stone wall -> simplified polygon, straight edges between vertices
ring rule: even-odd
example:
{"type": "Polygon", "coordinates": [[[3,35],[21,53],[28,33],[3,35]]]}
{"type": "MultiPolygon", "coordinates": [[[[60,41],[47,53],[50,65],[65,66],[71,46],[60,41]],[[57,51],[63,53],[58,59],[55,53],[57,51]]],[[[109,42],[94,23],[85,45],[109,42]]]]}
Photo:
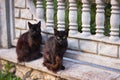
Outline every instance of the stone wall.
{"type": "MultiPolygon", "coordinates": [[[[66,80],[57,76],[52,75],[44,72],[40,71],[27,67],[26,67],[22,65],[17,64],[9,62],[11,64],[15,66],[11,67],[11,69],[9,70],[11,73],[15,73],[15,75],[19,77],[23,80],[66,80]]],[[[5,67],[6,64],[8,64],[8,61],[7,61],[0,59],[0,70],[4,72],[6,68],[5,67]]]]}
{"type": "Polygon", "coordinates": [[[33,22],[34,21],[35,23],[35,20],[36,22],[35,17],[30,10],[30,9],[29,5],[28,0],[15,0],[15,37],[18,38],[19,38],[20,35],[27,31],[28,31],[28,21],[33,22]]]}

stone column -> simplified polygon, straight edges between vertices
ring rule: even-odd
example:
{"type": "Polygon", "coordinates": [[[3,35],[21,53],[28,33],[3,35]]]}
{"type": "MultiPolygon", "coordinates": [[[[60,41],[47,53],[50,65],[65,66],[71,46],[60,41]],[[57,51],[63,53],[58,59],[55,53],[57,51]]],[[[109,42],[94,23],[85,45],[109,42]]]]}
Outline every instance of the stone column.
{"type": "Polygon", "coordinates": [[[65,28],[65,4],[64,0],[56,0],[58,1],[58,5],[57,3],[58,7],[57,16],[57,24],[58,30],[64,30],[65,28]]]}
{"type": "Polygon", "coordinates": [[[82,34],[85,36],[89,36],[90,34],[90,17],[91,5],[89,1],[90,0],[82,0],[83,5],[81,6],[83,7],[82,10],[82,34]]]}
{"type": "Polygon", "coordinates": [[[38,20],[43,20],[44,18],[44,11],[43,4],[43,0],[37,0],[36,7],[36,15],[38,20]]]}
{"type": "Polygon", "coordinates": [[[96,5],[97,8],[96,13],[96,36],[100,38],[104,36],[104,27],[105,15],[105,11],[104,10],[105,6],[103,0],[96,0],[97,7],[96,5]]]}
{"type": "Polygon", "coordinates": [[[69,30],[69,35],[73,35],[78,33],[78,29],[77,18],[77,5],[76,0],[69,0],[69,26],[70,32],[69,30]]]}
{"type": "Polygon", "coordinates": [[[119,0],[111,0],[111,6],[112,4],[111,10],[112,8],[110,20],[111,27],[110,31],[111,29],[110,35],[110,39],[115,41],[119,39],[119,33],[120,19],[120,5],[118,1],[119,0]]]}
{"type": "Polygon", "coordinates": [[[47,30],[46,28],[47,32],[52,33],[54,32],[54,5],[53,7],[54,3],[53,5],[53,0],[45,0],[47,1],[46,10],[46,20],[47,18],[46,24],[47,30]]]}
{"type": "Polygon", "coordinates": [[[13,17],[13,13],[12,13],[14,9],[13,6],[14,5],[13,0],[5,0],[7,1],[3,0],[0,0],[0,44],[1,42],[0,46],[4,48],[8,48],[11,47],[11,39],[10,30],[12,26],[13,23],[11,23],[13,20],[12,21],[13,17]]]}

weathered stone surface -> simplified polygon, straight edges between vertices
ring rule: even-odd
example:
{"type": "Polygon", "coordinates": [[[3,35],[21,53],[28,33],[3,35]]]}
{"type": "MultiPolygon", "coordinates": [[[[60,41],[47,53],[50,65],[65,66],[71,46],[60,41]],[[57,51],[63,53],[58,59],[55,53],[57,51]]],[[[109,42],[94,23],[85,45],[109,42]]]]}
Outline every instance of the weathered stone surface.
{"type": "Polygon", "coordinates": [[[56,77],[48,74],[44,74],[44,79],[47,80],[56,80],[56,77]]]}
{"type": "Polygon", "coordinates": [[[119,76],[114,80],[120,80],[120,76],[119,76]]]}
{"type": "Polygon", "coordinates": [[[15,27],[20,29],[24,29],[24,31],[27,27],[26,20],[22,19],[15,19],[15,27]]]}
{"type": "Polygon", "coordinates": [[[91,72],[87,72],[83,74],[82,80],[90,80],[88,79],[95,80],[115,80],[115,78],[119,75],[113,75],[109,73],[105,72],[100,72],[94,71],[96,72],[89,71],[91,72]],[[107,77],[106,78],[106,76],[107,76],[107,77]]]}
{"type": "Polygon", "coordinates": [[[98,46],[98,54],[109,56],[114,57],[118,57],[118,46],[110,44],[103,43],[99,43],[98,46]]]}
{"type": "Polygon", "coordinates": [[[29,30],[21,30],[21,34],[22,34],[28,31],[29,30]]]}
{"type": "Polygon", "coordinates": [[[92,41],[80,40],[79,42],[80,50],[85,52],[96,53],[97,53],[97,42],[92,41]]]}
{"type": "Polygon", "coordinates": [[[30,9],[21,9],[21,18],[30,19],[32,19],[32,15],[30,11],[28,10],[30,9]]]}
{"type": "Polygon", "coordinates": [[[11,6],[6,4],[10,2],[9,0],[7,1],[3,0],[5,1],[1,0],[0,1],[0,47],[7,48],[11,47],[10,46],[10,40],[11,38],[7,36],[10,36],[10,32],[9,34],[11,25],[10,23],[11,21],[7,19],[11,19],[12,18],[12,14],[9,13],[7,9],[9,9],[6,7],[10,6],[9,7],[11,6]]]}
{"type": "Polygon", "coordinates": [[[31,73],[31,75],[30,76],[32,80],[39,79],[43,79],[44,77],[42,72],[35,70],[31,73]]]}
{"type": "Polygon", "coordinates": [[[18,38],[20,37],[21,33],[22,32],[18,29],[15,29],[15,37],[18,38]]]}
{"type": "Polygon", "coordinates": [[[27,0],[14,0],[15,2],[15,7],[25,8],[25,3],[26,5],[25,1],[27,0]]]}
{"type": "Polygon", "coordinates": [[[6,61],[2,60],[0,60],[0,70],[3,71],[1,70],[5,71],[5,65],[8,63],[6,61]]]}
{"type": "Polygon", "coordinates": [[[68,48],[72,49],[79,50],[79,46],[78,39],[68,38],[68,48]]]}
{"type": "Polygon", "coordinates": [[[120,45],[119,47],[119,59],[120,57],[120,45]]]}
{"type": "Polygon", "coordinates": [[[23,78],[24,74],[23,76],[23,73],[18,70],[17,69],[15,75],[21,78],[23,78]]]}
{"type": "Polygon", "coordinates": [[[30,75],[27,76],[27,74],[30,74],[27,72],[31,71],[31,68],[26,67],[24,66],[16,65],[16,71],[15,75],[16,75],[22,78],[26,78],[30,75]]]}
{"type": "Polygon", "coordinates": [[[19,8],[15,8],[15,17],[19,18],[20,16],[20,9],[19,8]]]}
{"type": "Polygon", "coordinates": [[[10,49],[0,49],[0,58],[4,59],[11,62],[17,63],[17,60],[16,49],[14,48],[10,49]]]}
{"type": "Polygon", "coordinates": [[[21,72],[25,75],[27,72],[31,70],[32,69],[24,66],[17,65],[19,66],[16,66],[16,69],[21,72]]]}
{"type": "Polygon", "coordinates": [[[32,79],[29,77],[29,78],[24,79],[26,80],[34,80],[32,79]]]}
{"type": "Polygon", "coordinates": [[[73,63],[73,65],[70,64],[71,63],[70,61],[70,63],[65,61],[64,64],[68,64],[72,65],[71,66],[66,68],[65,70],[61,72],[62,77],[69,80],[113,80],[120,75],[120,74],[119,74],[105,70],[101,68],[98,68],[90,66],[85,66],[85,65],[81,63],[81,65],[76,63],[73,63]]]}
{"type": "Polygon", "coordinates": [[[26,0],[26,8],[30,8],[29,9],[31,13],[31,15],[32,13],[34,18],[36,15],[36,9],[35,5],[32,0],[26,0]]]}
{"type": "Polygon", "coordinates": [[[67,50],[67,54],[65,54],[65,57],[71,58],[77,60],[83,61],[95,64],[100,65],[107,67],[118,69],[120,69],[120,60],[116,58],[109,57],[98,55],[90,54],[88,53],[75,51],[71,50],[67,50]]]}

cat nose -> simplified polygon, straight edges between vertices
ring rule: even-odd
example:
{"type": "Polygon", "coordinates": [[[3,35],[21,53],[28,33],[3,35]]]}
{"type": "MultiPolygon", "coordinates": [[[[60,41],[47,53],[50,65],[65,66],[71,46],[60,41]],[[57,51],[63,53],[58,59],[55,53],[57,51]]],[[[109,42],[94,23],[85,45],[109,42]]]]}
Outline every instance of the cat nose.
{"type": "Polygon", "coordinates": [[[59,41],[62,42],[62,40],[59,41]]]}

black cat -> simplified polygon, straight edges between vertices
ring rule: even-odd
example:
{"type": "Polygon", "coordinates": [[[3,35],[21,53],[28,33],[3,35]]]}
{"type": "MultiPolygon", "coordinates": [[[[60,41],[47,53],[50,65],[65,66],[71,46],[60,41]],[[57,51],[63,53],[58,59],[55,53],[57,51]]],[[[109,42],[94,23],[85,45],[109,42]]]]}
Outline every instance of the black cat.
{"type": "Polygon", "coordinates": [[[31,61],[38,58],[42,57],[42,54],[40,52],[40,46],[42,42],[41,29],[40,30],[41,24],[41,22],[39,22],[36,24],[32,24],[29,22],[28,21],[29,31],[20,36],[19,40],[18,40],[16,49],[17,55],[18,58],[17,58],[19,62],[22,62],[27,61],[25,62],[31,61]]]}
{"type": "Polygon", "coordinates": [[[54,72],[55,72],[61,69],[64,70],[65,68],[63,65],[63,56],[67,49],[68,45],[67,39],[68,35],[68,31],[70,30],[66,29],[65,31],[57,31],[55,28],[54,30],[54,36],[50,37],[46,43],[44,49],[44,60],[43,65],[45,66],[50,70],[54,72]]]}

